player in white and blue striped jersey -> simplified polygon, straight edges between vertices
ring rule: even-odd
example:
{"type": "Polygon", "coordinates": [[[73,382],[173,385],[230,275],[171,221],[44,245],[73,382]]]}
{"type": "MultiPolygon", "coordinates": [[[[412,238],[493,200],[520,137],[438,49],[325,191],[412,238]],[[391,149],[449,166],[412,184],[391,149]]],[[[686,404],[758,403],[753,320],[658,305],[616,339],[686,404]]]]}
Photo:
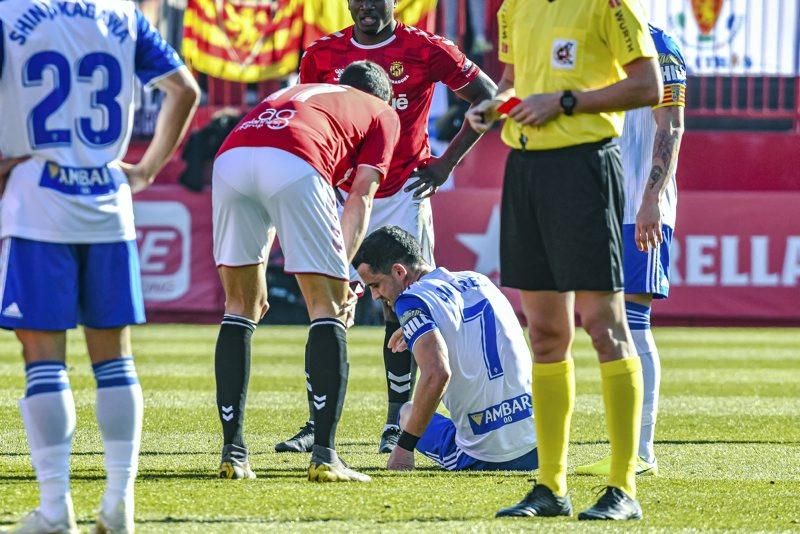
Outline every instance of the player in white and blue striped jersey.
{"type": "Polygon", "coordinates": [[[388,461],[388,469],[410,469],[414,467],[414,448],[449,470],[532,470],[538,468],[535,429],[532,415],[531,356],[518,320],[508,300],[488,278],[473,271],[451,272],[441,267],[435,269],[425,262],[419,245],[411,235],[397,226],[383,226],[365,239],[353,263],[374,298],[386,302],[395,310],[403,327],[389,340],[395,350],[411,349],[420,372],[413,403],[405,403],[400,416],[401,436],[388,461]],[[451,419],[435,412],[441,400],[450,413],[451,419]]]}
{"type": "MultiPolygon", "coordinates": [[[[619,140],[624,170],[626,202],[623,221],[624,279],[627,321],[642,364],[644,393],[641,431],[636,471],[637,475],[657,475],[658,469],[654,449],[654,432],[657,415],[661,369],[658,352],[650,328],[651,305],[653,300],[667,298],[669,293],[670,246],[676,222],[677,194],[676,172],[679,148],[684,128],[684,110],[686,94],[686,64],[677,43],[663,31],[650,25],[650,32],[656,46],[664,87],[664,99],[652,108],[640,108],[626,112],[623,133],[619,140]]],[[[576,474],[607,474],[610,468],[610,456],[596,463],[577,467],[576,474]]]]}
{"type": "Polygon", "coordinates": [[[175,149],[186,128],[198,97],[197,85],[173,49],[158,34],[130,0],[4,0],[0,2],[0,109],[4,110],[0,134],[0,188],[5,187],[0,216],[0,327],[13,330],[22,344],[26,370],[26,391],[20,405],[40,494],[40,505],[11,532],[77,532],[69,487],[69,459],[76,418],[66,365],[66,331],[82,324],[97,384],[97,418],[104,445],[107,478],[97,523],[99,531],[128,532],[133,531],[133,485],[137,470],[142,420],[142,395],[132,356],[129,325],[145,321],[132,204],[132,192],[147,187],[175,149]],[[120,163],[131,135],[136,78],[166,92],[153,142],[136,165],[120,163]]]}

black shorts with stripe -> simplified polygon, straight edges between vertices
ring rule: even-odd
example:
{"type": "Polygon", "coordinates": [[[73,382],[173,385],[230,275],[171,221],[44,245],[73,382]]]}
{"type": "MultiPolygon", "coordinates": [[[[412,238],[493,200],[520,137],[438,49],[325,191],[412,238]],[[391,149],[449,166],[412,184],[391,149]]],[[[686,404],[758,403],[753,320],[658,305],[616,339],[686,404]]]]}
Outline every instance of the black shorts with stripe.
{"type": "Polygon", "coordinates": [[[530,151],[512,150],[507,161],[503,186],[501,228],[501,282],[503,286],[527,290],[581,291],[618,291],[623,289],[622,252],[622,227],[624,200],[622,165],[618,146],[611,139],[551,150],[530,151]]]}

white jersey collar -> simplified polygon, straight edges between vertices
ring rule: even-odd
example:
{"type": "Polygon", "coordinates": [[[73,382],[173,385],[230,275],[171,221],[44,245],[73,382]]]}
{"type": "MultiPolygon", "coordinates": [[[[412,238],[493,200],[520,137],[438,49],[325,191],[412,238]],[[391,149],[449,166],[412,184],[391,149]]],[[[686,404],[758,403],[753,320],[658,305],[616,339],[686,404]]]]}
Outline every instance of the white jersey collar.
{"type": "Polygon", "coordinates": [[[354,29],[350,39],[352,44],[358,48],[368,50],[381,48],[388,45],[396,40],[397,35],[397,30],[399,27],[399,23],[391,37],[382,42],[371,45],[367,45],[359,43],[355,40],[354,35],[354,29]]]}

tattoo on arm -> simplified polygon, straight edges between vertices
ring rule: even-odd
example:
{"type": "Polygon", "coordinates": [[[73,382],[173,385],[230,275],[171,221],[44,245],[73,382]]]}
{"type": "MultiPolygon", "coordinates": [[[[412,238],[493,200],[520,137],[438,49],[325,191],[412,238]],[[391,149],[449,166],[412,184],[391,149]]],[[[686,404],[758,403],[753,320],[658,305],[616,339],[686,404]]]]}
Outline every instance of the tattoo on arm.
{"type": "Polygon", "coordinates": [[[648,187],[650,190],[659,191],[661,184],[665,177],[665,171],[663,167],[659,165],[654,165],[651,170],[649,177],[648,183],[648,187]]]}
{"type": "Polygon", "coordinates": [[[653,163],[648,182],[648,189],[654,192],[660,192],[665,187],[668,180],[674,169],[675,158],[678,152],[680,136],[672,131],[663,130],[659,129],[656,134],[653,153],[653,163]]]}

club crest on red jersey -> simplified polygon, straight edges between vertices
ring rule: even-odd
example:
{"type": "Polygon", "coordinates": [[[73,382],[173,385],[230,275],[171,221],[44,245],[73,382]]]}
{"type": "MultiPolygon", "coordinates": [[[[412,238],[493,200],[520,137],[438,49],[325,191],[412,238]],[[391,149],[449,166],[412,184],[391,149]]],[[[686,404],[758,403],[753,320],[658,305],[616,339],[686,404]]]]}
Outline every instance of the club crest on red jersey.
{"type": "Polygon", "coordinates": [[[408,80],[410,76],[405,73],[404,64],[400,61],[393,61],[390,65],[388,71],[390,78],[391,83],[395,85],[400,84],[408,80]]]}
{"type": "Polygon", "coordinates": [[[402,77],[404,71],[404,67],[401,61],[395,61],[391,63],[389,70],[389,74],[394,78],[398,78],[402,77]]]}

